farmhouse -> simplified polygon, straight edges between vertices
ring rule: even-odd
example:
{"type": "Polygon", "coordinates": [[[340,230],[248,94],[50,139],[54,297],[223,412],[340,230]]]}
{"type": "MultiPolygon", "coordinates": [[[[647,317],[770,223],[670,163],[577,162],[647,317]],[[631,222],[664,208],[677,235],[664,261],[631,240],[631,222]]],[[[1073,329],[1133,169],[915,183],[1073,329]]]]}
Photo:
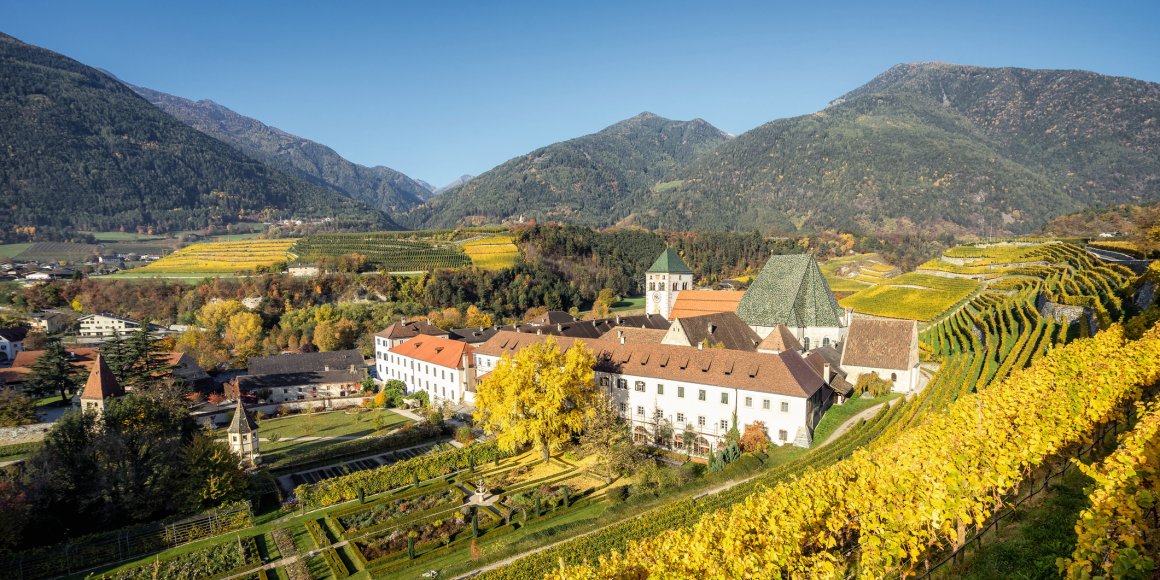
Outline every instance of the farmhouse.
{"type": "Polygon", "coordinates": [[[30,315],[30,328],[46,334],[52,334],[62,330],[70,324],[71,317],[66,313],[54,310],[47,310],[30,315]]]}
{"type": "Polygon", "coordinates": [[[13,327],[11,328],[0,328],[0,363],[5,363],[13,360],[19,352],[24,351],[24,340],[28,333],[28,329],[23,327],[13,327]]]}
{"type": "Polygon", "coordinates": [[[242,393],[253,394],[275,403],[343,397],[356,395],[361,390],[361,383],[366,377],[366,364],[358,350],[279,355],[249,359],[248,374],[237,378],[242,393]]]}
{"type": "Polygon", "coordinates": [[[474,400],[476,373],[473,345],[444,337],[422,336],[407,341],[387,351],[376,363],[383,369],[382,376],[384,380],[399,380],[406,384],[408,392],[425,391],[433,403],[443,402],[472,404],[474,400]]]}
{"type": "Polygon", "coordinates": [[[880,378],[892,381],[895,392],[913,392],[917,387],[920,374],[919,367],[917,321],[908,320],[855,318],[852,322],[842,351],[841,368],[846,372],[850,382],[856,384],[859,378],[870,373],[877,373],[880,378]]]}

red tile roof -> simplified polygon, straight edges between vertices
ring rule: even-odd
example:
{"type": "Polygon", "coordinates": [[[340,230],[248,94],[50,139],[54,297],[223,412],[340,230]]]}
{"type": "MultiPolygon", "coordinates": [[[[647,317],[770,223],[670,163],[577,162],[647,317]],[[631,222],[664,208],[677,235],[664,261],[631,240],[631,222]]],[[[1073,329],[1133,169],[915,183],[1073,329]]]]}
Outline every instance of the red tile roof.
{"type": "MultiPolygon", "coordinates": [[[[67,351],[73,355],[71,362],[75,363],[82,367],[85,371],[90,371],[100,350],[93,348],[78,347],[80,348],[68,348],[67,351]]],[[[30,369],[44,353],[44,350],[37,350],[33,351],[24,351],[17,354],[13,361],[12,369],[21,368],[30,369]]]]}
{"type": "Polygon", "coordinates": [[[670,320],[685,317],[690,317],[723,312],[735,312],[745,292],[739,291],[689,290],[685,290],[678,293],[672,309],[669,315],[670,320]]]}
{"type": "Polygon", "coordinates": [[[94,363],[81,395],[80,399],[101,400],[110,397],[124,396],[125,391],[99,354],[94,363]]]}
{"type": "Polygon", "coordinates": [[[469,366],[473,364],[473,357],[474,347],[466,343],[442,337],[432,336],[417,336],[393,348],[389,352],[393,353],[447,368],[463,369],[463,359],[466,352],[469,366]]]}

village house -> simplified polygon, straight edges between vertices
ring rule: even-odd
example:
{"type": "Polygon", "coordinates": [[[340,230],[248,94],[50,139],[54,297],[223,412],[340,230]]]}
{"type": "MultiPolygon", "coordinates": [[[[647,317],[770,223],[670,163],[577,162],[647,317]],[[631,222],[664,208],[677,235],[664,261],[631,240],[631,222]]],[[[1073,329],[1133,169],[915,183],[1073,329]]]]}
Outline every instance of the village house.
{"type": "Polygon", "coordinates": [[[80,327],[79,336],[84,337],[112,337],[118,335],[126,335],[140,328],[141,322],[135,320],[106,313],[85,315],[78,319],[80,327]]]}
{"type": "Polygon", "coordinates": [[[362,381],[366,378],[366,364],[358,350],[289,354],[250,358],[246,374],[238,378],[238,384],[242,393],[255,395],[274,403],[279,403],[356,396],[360,393],[362,381]]]}
{"type": "Polygon", "coordinates": [[[375,344],[376,350],[382,349],[383,352],[395,347],[412,338],[422,335],[426,336],[449,337],[449,332],[431,324],[427,320],[398,321],[375,335],[375,344]]]}
{"type": "Polygon", "coordinates": [[[24,351],[24,341],[28,333],[28,329],[23,327],[13,327],[11,328],[0,328],[0,363],[6,363],[14,360],[18,353],[24,351]]]}
{"type": "Polygon", "coordinates": [[[742,320],[733,312],[722,312],[674,319],[661,342],[664,344],[680,346],[703,346],[709,348],[721,348],[754,352],[761,341],[760,337],[742,320]]]}
{"type": "Polygon", "coordinates": [[[476,371],[473,353],[474,347],[464,342],[438,336],[419,336],[387,350],[377,357],[376,364],[380,367],[383,380],[398,380],[404,382],[408,393],[426,392],[433,403],[448,402],[452,404],[474,404],[476,371]]]}
{"type": "Polygon", "coordinates": [[[30,322],[30,329],[39,331],[45,334],[53,334],[63,330],[71,323],[71,318],[68,313],[54,310],[46,310],[32,314],[29,318],[30,322]]]}

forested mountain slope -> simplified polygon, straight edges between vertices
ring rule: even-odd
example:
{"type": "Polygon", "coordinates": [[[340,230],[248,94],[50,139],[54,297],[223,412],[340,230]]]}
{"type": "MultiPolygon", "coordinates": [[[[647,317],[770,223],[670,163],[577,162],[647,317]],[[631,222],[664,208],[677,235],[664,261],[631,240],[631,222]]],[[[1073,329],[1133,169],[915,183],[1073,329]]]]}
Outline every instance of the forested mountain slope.
{"type": "Polygon", "coordinates": [[[1025,232],[1036,229],[1053,216],[1095,205],[1160,200],[1160,84],[1087,72],[975,67],[936,63],[898,65],[837,100],[818,113],[770,122],[722,145],[675,172],[670,181],[654,189],[638,210],[642,224],[670,228],[745,229],[755,227],[788,231],[861,225],[864,229],[906,229],[913,223],[928,229],[1025,232]]]}
{"type": "Polygon", "coordinates": [[[469,223],[502,221],[511,218],[549,219],[587,225],[609,225],[636,211],[648,190],[678,167],[727,139],[728,135],[702,120],[674,121],[649,113],[643,113],[592,134],[547,146],[515,158],[440,195],[410,214],[407,219],[411,225],[442,228],[469,223]]]}
{"type": "Polygon", "coordinates": [[[269,168],[221,142],[192,129],[147,102],[111,76],[63,56],[0,33],[0,141],[5,161],[0,164],[0,239],[14,238],[35,231],[40,238],[72,230],[105,230],[151,228],[155,231],[170,231],[249,219],[332,218],[330,224],[360,227],[397,227],[389,218],[367,206],[269,168]]]}

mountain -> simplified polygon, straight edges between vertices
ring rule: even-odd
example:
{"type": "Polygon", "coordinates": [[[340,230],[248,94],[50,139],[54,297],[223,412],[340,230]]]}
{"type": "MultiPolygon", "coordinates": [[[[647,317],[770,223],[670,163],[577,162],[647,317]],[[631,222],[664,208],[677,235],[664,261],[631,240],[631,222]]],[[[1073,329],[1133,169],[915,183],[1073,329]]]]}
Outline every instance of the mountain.
{"type": "Polygon", "coordinates": [[[465,174],[450,183],[442,187],[432,189],[434,194],[438,195],[462,185],[472,180],[475,176],[469,174],[465,174]]]}
{"type": "Polygon", "coordinates": [[[405,216],[407,223],[428,227],[445,228],[463,224],[493,222],[514,218],[552,219],[587,225],[607,225],[633,213],[648,190],[678,167],[727,139],[726,134],[700,119],[686,122],[669,120],[650,113],[643,113],[592,134],[541,148],[502,164],[432,199],[405,216]]]}
{"type": "Polygon", "coordinates": [[[405,211],[422,203],[431,193],[427,187],[398,171],[382,166],[368,167],[350,162],[328,147],[286,132],[235,112],[210,100],[194,101],[150,89],[129,84],[130,88],[161,109],[191,127],[237,148],[247,155],[285,172],[302,178],[391,214],[405,211]]]}
{"type": "Polygon", "coordinates": [[[1089,207],[1152,201],[1160,198],[1160,84],[1081,71],[987,68],[936,63],[898,65],[838,99],[818,113],[770,122],[727,142],[676,171],[640,201],[636,217],[643,225],[675,229],[774,229],[787,232],[858,226],[870,231],[906,232],[916,226],[933,231],[981,231],[1021,233],[1034,231],[1052,217],[1089,207]]]}
{"type": "Polygon", "coordinates": [[[201,228],[212,223],[293,218],[312,220],[329,218],[333,226],[382,228],[396,226],[388,217],[362,204],[269,168],[221,142],[192,129],[147,102],[109,75],[63,56],[0,33],[0,135],[5,157],[0,167],[0,238],[12,238],[16,228],[33,228],[41,236],[59,235],[71,230],[105,230],[146,228],[161,231],[201,228]]]}

